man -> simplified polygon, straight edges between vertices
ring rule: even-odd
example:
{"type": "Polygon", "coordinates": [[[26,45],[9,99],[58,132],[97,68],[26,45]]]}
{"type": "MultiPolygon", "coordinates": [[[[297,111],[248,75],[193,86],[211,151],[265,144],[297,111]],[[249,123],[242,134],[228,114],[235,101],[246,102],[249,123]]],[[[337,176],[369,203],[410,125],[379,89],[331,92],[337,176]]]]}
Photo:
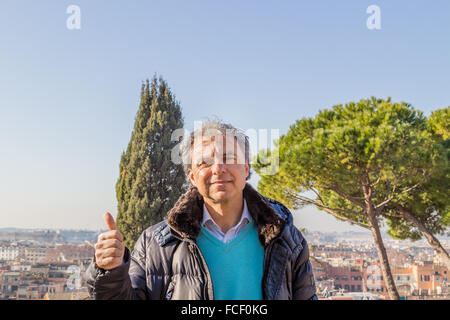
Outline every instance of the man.
{"type": "Polygon", "coordinates": [[[99,235],[94,259],[86,273],[90,295],[95,299],[214,299],[241,300],[278,299],[313,300],[317,299],[307,243],[300,232],[292,223],[292,216],[288,209],[279,202],[263,197],[246,182],[250,176],[249,145],[248,137],[239,130],[229,125],[216,121],[208,121],[185,140],[181,150],[186,173],[190,186],[168,213],[165,220],[145,230],[138,239],[131,254],[123,245],[123,238],[109,212],[104,217],[110,231],[99,235]]]}

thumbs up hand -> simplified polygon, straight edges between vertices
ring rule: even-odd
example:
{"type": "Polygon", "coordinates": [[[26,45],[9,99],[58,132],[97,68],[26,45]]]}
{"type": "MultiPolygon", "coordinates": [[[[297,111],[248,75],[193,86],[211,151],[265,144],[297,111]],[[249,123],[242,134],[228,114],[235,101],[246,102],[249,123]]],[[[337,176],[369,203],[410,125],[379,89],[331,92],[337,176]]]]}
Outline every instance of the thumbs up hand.
{"type": "Polygon", "coordinates": [[[123,241],[123,236],[117,229],[114,219],[110,213],[106,212],[104,215],[104,220],[109,230],[109,231],[103,233],[98,236],[98,240],[95,246],[95,258],[97,266],[101,268],[106,270],[110,270],[115,268],[122,264],[125,248],[123,241]]]}

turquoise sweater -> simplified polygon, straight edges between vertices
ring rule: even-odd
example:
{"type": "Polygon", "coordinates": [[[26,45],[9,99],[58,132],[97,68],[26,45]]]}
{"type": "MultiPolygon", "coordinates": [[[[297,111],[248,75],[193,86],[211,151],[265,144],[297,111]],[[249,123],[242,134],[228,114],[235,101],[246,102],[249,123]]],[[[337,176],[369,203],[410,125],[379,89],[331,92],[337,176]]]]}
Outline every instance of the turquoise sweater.
{"type": "Polygon", "coordinates": [[[212,279],[215,299],[220,300],[262,300],[262,282],[263,270],[264,248],[259,242],[257,228],[252,220],[241,230],[235,238],[228,243],[223,243],[202,226],[201,231],[197,239],[197,243],[207,263],[212,279]]]}

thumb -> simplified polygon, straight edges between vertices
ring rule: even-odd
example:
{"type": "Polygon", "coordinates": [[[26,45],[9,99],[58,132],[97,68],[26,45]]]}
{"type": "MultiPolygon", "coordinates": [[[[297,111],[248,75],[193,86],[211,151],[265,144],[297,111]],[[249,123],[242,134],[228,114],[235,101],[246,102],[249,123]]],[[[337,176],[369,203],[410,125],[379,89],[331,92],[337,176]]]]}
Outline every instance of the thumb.
{"type": "Polygon", "coordinates": [[[117,228],[114,219],[110,213],[108,212],[107,211],[104,215],[104,220],[109,230],[117,230],[117,228]]]}

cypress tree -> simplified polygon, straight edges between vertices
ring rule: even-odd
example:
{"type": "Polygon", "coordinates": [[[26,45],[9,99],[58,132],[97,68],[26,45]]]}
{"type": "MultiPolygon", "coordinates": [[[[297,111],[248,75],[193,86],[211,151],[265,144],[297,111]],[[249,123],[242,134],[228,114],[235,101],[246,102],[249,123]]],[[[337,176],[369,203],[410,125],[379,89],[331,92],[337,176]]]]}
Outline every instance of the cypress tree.
{"type": "Polygon", "coordinates": [[[166,81],[155,75],[150,83],[148,79],[142,84],[141,93],[141,99],[130,141],[125,152],[121,156],[119,177],[116,186],[116,195],[118,202],[117,227],[125,238],[124,242],[126,247],[132,250],[137,239],[146,228],[162,220],[167,212],[171,209],[186,187],[182,164],[174,164],[171,160],[171,150],[180,141],[170,141],[173,130],[183,127],[183,122],[181,108],[168,86],[166,81]]]}

